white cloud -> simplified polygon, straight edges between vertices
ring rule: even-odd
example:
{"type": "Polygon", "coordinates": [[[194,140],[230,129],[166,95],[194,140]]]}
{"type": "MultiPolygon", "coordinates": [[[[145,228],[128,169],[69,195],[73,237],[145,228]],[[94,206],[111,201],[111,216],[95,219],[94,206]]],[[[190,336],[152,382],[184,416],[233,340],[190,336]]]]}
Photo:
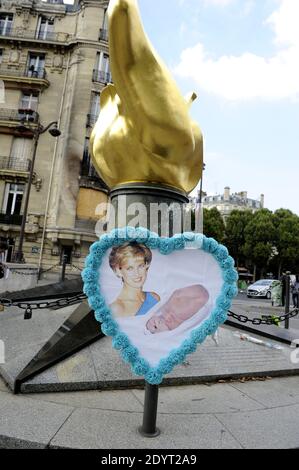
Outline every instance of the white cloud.
{"type": "Polygon", "coordinates": [[[239,56],[225,55],[215,60],[210,58],[202,43],[183,51],[179,65],[174,69],[179,76],[190,78],[196,81],[200,87],[209,92],[220,96],[228,100],[247,100],[259,98],[270,99],[299,98],[299,29],[297,24],[299,16],[299,0],[279,0],[280,5],[266,21],[265,23],[273,28],[277,50],[276,54],[272,57],[268,58],[247,52],[239,56]]]}

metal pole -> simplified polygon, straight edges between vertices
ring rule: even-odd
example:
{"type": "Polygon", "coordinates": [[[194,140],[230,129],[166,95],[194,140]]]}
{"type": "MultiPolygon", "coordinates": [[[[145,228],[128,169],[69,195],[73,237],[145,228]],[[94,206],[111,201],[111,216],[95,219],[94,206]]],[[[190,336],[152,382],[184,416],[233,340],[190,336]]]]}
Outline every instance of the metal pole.
{"type": "Polygon", "coordinates": [[[15,255],[15,261],[20,263],[24,261],[23,250],[23,243],[24,239],[26,222],[28,209],[30,193],[32,184],[34,168],[35,161],[37,148],[39,137],[39,130],[37,130],[34,135],[34,144],[32,160],[30,162],[30,168],[26,195],[23,212],[22,222],[20,231],[20,235],[18,247],[17,251],[15,255]]]}
{"type": "Polygon", "coordinates": [[[144,406],[143,423],[139,430],[140,434],[145,437],[152,438],[156,437],[160,434],[160,430],[156,426],[158,402],[159,385],[152,385],[146,382],[145,385],[145,397],[144,406]]]}
{"type": "MultiPolygon", "coordinates": [[[[285,307],[285,314],[288,314],[290,310],[290,277],[288,273],[285,277],[286,287],[285,307]]],[[[285,322],[285,329],[289,329],[289,320],[288,318],[285,322]]]]}
{"type": "Polygon", "coordinates": [[[63,255],[62,269],[61,274],[60,281],[64,281],[65,279],[65,273],[66,269],[67,259],[68,258],[66,254],[63,255]]]}

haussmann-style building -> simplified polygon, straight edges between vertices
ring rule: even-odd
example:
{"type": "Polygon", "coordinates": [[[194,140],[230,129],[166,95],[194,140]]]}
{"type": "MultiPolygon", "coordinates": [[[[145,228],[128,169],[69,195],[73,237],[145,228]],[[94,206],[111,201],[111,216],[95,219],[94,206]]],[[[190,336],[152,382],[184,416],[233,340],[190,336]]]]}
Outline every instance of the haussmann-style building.
{"type": "Polygon", "coordinates": [[[229,187],[224,187],[224,193],[220,195],[208,195],[203,197],[203,207],[207,209],[217,208],[221,215],[223,216],[224,220],[228,217],[233,210],[249,210],[253,212],[264,208],[264,196],[262,193],[259,200],[248,198],[248,191],[244,191],[237,193],[232,193],[229,187]]]}
{"type": "Polygon", "coordinates": [[[90,245],[96,239],[95,228],[96,217],[95,209],[98,204],[107,200],[107,188],[95,172],[91,164],[88,150],[90,133],[100,111],[100,93],[104,86],[111,81],[109,65],[108,36],[106,14],[109,1],[91,0],[75,0],[74,5],[65,5],[62,0],[0,0],[0,205],[0,241],[6,244],[5,261],[12,261],[18,244],[30,166],[33,153],[33,131],[40,125],[46,127],[51,121],[57,121],[61,135],[57,139],[46,132],[39,137],[27,216],[23,249],[25,261],[46,269],[59,263],[65,254],[69,263],[82,267],[90,245]]]}

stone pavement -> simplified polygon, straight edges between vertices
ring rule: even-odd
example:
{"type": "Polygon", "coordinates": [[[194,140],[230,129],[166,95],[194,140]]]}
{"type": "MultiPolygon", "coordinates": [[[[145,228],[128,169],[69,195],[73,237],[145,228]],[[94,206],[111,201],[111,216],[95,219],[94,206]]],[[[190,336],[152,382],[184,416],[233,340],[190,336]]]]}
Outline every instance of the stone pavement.
{"type": "Polygon", "coordinates": [[[160,388],[157,424],[161,431],[161,435],[153,439],[145,439],[137,431],[142,422],[144,392],[140,390],[67,392],[63,393],[44,393],[25,395],[13,395],[0,379],[0,448],[48,448],[97,449],[255,449],[263,448],[272,449],[299,448],[299,376],[270,379],[263,381],[234,381],[222,383],[160,388]]]}

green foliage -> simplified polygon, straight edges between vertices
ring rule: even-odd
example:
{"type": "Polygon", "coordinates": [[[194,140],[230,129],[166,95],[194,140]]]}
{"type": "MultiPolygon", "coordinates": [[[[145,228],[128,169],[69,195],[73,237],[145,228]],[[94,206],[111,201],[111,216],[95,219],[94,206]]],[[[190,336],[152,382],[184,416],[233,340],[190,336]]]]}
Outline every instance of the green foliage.
{"type": "Polygon", "coordinates": [[[244,255],[245,235],[245,231],[246,227],[252,219],[253,215],[250,210],[242,211],[235,210],[231,212],[226,221],[226,225],[225,229],[226,239],[225,241],[231,255],[235,260],[238,266],[240,262],[245,263],[244,255]]]}
{"type": "Polygon", "coordinates": [[[211,237],[221,243],[224,241],[225,235],[225,227],[223,219],[220,213],[217,208],[213,208],[209,210],[204,208],[203,211],[203,232],[207,237],[211,237]]]}

